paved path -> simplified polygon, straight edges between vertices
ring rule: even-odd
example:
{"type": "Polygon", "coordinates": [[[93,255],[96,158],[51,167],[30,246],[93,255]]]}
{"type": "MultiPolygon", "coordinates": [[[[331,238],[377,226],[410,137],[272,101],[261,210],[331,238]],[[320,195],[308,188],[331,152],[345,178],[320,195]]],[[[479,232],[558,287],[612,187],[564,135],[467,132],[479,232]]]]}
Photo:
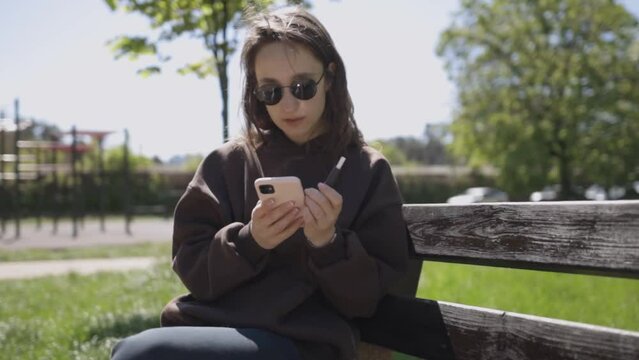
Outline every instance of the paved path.
{"type": "Polygon", "coordinates": [[[22,222],[20,228],[20,237],[16,239],[15,222],[7,222],[4,234],[0,229],[0,250],[5,250],[31,248],[63,248],[102,245],[114,245],[131,244],[145,242],[160,242],[171,241],[173,220],[169,218],[144,217],[135,219],[130,225],[130,235],[126,233],[124,220],[120,218],[109,218],[105,223],[105,232],[101,231],[100,222],[96,219],[85,220],[83,225],[78,227],[78,236],[73,238],[72,224],[70,220],[61,221],[55,234],[53,232],[53,224],[49,221],[43,223],[39,229],[34,221],[22,222]]]}
{"type": "Polygon", "coordinates": [[[104,271],[124,271],[149,268],[157,262],[157,259],[153,257],[126,257],[128,258],[90,259],[56,260],[32,261],[4,262],[0,262],[0,280],[9,280],[62,275],[70,273],[76,273],[86,275],[104,271]]]}
{"type": "MultiPolygon", "coordinates": [[[[158,218],[137,218],[130,225],[131,235],[126,233],[124,219],[111,219],[106,220],[104,233],[98,220],[86,220],[79,229],[77,238],[72,236],[72,223],[68,220],[59,222],[57,233],[53,235],[53,225],[49,222],[43,223],[39,229],[34,221],[25,222],[20,225],[20,237],[16,239],[14,222],[7,222],[4,233],[0,231],[0,250],[15,250],[39,248],[44,249],[52,249],[108,245],[116,246],[147,242],[170,242],[172,231],[172,219],[158,218]]],[[[67,274],[72,272],[80,274],[89,274],[101,271],[123,271],[149,268],[158,260],[151,257],[127,257],[125,258],[60,260],[8,262],[0,262],[0,280],[18,279],[67,274]]]]}

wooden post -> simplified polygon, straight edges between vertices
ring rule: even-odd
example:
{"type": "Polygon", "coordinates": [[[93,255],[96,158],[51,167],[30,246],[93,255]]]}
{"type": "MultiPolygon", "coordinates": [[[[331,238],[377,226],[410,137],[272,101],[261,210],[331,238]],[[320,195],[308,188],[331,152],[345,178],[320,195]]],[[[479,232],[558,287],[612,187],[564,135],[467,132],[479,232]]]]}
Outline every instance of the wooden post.
{"type": "Polygon", "coordinates": [[[78,234],[78,202],[77,179],[77,170],[76,166],[77,160],[77,139],[76,128],[74,125],[72,128],[72,137],[71,160],[71,184],[72,206],[72,221],[73,225],[72,236],[76,238],[78,234]]]}
{"type": "Polygon", "coordinates": [[[20,135],[19,99],[15,99],[14,104],[15,127],[14,144],[15,161],[14,164],[15,182],[14,186],[15,194],[15,238],[18,239],[20,238],[21,203],[20,200],[20,174],[19,170],[20,160],[20,153],[18,144],[20,135]]]}
{"type": "Polygon", "coordinates": [[[131,202],[131,183],[129,157],[129,135],[128,128],[124,130],[125,135],[125,139],[123,153],[123,177],[124,187],[123,191],[124,197],[125,227],[125,231],[127,235],[131,235],[130,224],[132,219],[131,202]]]}
{"type": "MultiPolygon", "coordinates": [[[[80,146],[76,145],[76,163],[78,166],[76,189],[77,201],[77,216],[80,229],[84,230],[86,211],[85,188],[85,165],[82,159],[85,150],[84,146],[80,146]]],[[[76,139],[76,143],[78,143],[77,139],[79,135],[76,128],[75,135],[76,139]]]]}
{"type": "Polygon", "coordinates": [[[43,201],[44,192],[43,189],[43,176],[40,168],[41,162],[41,145],[36,142],[35,152],[36,183],[33,188],[36,194],[37,200],[37,205],[35,210],[36,216],[36,226],[38,230],[41,230],[42,222],[42,215],[44,202],[43,201]]]}
{"type": "MultiPolygon", "coordinates": [[[[5,143],[5,132],[4,128],[0,124],[0,196],[4,197],[5,192],[4,183],[5,185],[4,172],[4,165],[5,143]]],[[[6,228],[6,218],[7,212],[6,207],[0,207],[0,235],[4,235],[6,228]]],[[[6,201],[3,201],[6,205],[9,199],[7,197],[6,201]]],[[[0,118],[4,118],[1,115],[0,118]]]]}
{"type": "Polygon", "coordinates": [[[52,233],[57,235],[58,225],[58,214],[57,212],[60,207],[58,205],[56,201],[59,195],[57,169],[57,150],[54,146],[51,150],[51,157],[50,162],[53,166],[52,177],[52,185],[51,198],[53,199],[51,208],[52,212],[53,224],[53,229],[52,233]]]}
{"type": "Polygon", "coordinates": [[[104,183],[104,167],[103,158],[104,154],[103,143],[103,136],[97,137],[98,153],[97,165],[98,167],[98,172],[97,176],[98,180],[99,212],[100,220],[100,228],[101,232],[105,233],[105,206],[104,183]]]}

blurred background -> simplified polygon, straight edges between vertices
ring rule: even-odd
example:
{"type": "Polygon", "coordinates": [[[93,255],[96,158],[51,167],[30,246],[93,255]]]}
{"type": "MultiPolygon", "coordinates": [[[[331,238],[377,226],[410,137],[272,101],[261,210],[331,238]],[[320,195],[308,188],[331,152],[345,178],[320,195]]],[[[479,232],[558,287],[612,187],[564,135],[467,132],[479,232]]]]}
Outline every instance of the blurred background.
{"type": "MultiPolygon", "coordinates": [[[[241,134],[243,120],[240,106],[242,75],[238,60],[243,38],[241,15],[247,3],[257,7],[302,3],[326,25],[344,59],[357,122],[368,143],[383,152],[390,162],[406,203],[464,203],[504,201],[610,200],[639,199],[639,0],[481,0],[419,1],[311,0],[307,1],[27,0],[0,2],[0,236],[9,237],[12,224],[23,218],[27,225],[35,219],[78,219],[124,215],[128,225],[132,218],[159,214],[167,220],[201,159],[227,139],[241,134]]],[[[160,306],[184,289],[169,271],[166,259],[162,267],[128,276],[116,274],[23,281],[0,281],[0,338],[12,358],[102,358],[115,339],[156,324],[160,306]],[[31,317],[53,316],[54,308],[20,300],[27,296],[44,303],[54,298],[55,310],[69,307],[68,293],[93,305],[61,313],[77,317],[58,328],[31,317]],[[61,345],[28,348],[42,339],[61,345]],[[101,302],[114,293],[122,300],[101,302]],[[145,286],[144,294],[132,294],[145,286]]],[[[422,295],[465,302],[638,330],[637,286],[617,279],[525,275],[440,264],[430,268],[429,283],[419,287],[422,295]],[[557,301],[543,300],[560,294],[577,309],[596,309],[589,312],[554,307],[557,301]],[[596,306],[618,309],[618,317],[600,318],[596,306]],[[551,290],[538,293],[539,302],[527,294],[536,282],[551,290]],[[506,285],[478,294],[472,289],[506,285]],[[614,294],[603,300],[595,294],[614,294]],[[516,289],[515,282],[528,284],[516,289]]],[[[168,257],[170,234],[160,244],[90,252],[91,256],[120,256],[138,254],[168,257]]],[[[87,252],[49,252],[0,250],[0,261],[87,257],[87,252]]]]}
{"type": "MultiPolygon", "coordinates": [[[[535,4],[470,1],[427,2],[339,1],[317,0],[304,3],[329,29],[345,61],[358,123],[368,142],[383,152],[393,165],[406,202],[533,201],[571,199],[617,199],[637,197],[639,141],[637,99],[637,61],[639,54],[637,35],[638,1],[626,0],[611,3],[559,1],[535,4]],[[496,190],[506,196],[485,195],[496,190]]],[[[152,180],[154,191],[146,191],[132,182],[131,205],[171,207],[201,158],[230,137],[240,135],[243,121],[240,106],[242,79],[238,52],[244,36],[240,17],[244,2],[232,2],[225,18],[220,13],[212,28],[201,28],[194,19],[205,15],[197,11],[199,2],[190,2],[172,14],[158,16],[168,2],[96,1],[30,1],[0,4],[2,56],[0,60],[0,129],[4,129],[2,154],[15,154],[15,137],[11,131],[19,117],[23,129],[19,140],[35,140],[70,145],[72,127],[80,132],[75,141],[89,147],[75,157],[82,165],[76,187],[83,183],[87,192],[102,182],[107,189],[127,182],[108,172],[122,167],[117,154],[125,146],[131,155],[130,170],[152,180]],[[97,148],[102,147],[103,170],[99,170],[97,148]]],[[[40,150],[39,164],[54,151],[61,177],[70,171],[71,155],[51,150],[52,143],[21,143],[23,157],[40,150]]],[[[39,187],[51,182],[52,167],[23,164],[23,178],[38,177],[39,187]]],[[[110,196],[102,206],[113,211],[128,201],[110,196]]],[[[28,212],[37,204],[29,204],[31,185],[26,185],[21,207],[28,212]]],[[[6,155],[0,165],[5,173],[14,171],[14,165],[6,155]]],[[[4,174],[5,185],[16,175],[4,174]]],[[[85,204],[87,211],[99,205],[85,204]]],[[[270,2],[253,2],[264,7],[270,2]]]]}

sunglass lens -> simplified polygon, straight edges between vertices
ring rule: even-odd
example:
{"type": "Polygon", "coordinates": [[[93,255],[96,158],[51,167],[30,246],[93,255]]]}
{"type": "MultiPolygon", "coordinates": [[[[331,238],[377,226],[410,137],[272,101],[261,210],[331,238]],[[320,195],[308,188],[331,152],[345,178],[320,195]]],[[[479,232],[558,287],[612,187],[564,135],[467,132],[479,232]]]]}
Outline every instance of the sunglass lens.
{"type": "Polygon", "coordinates": [[[306,81],[294,84],[291,89],[293,95],[297,98],[301,100],[308,100],[314,97],[316,90],[316,83],[312,80],[306,80],[306,81]]]}
{"type": "Polygon", "coordinates": [[[282,89],[277,87],[264,87],[257,90],[256,95],[258,99],[263,102],[267,105],[273,105],[277,104],[280,100],[282,96],[282,89]]]}
{"type": "MultiPolygon", "coordinates": [[[[258,100],[270,106],[277,104],[282,99],[284,87],[280,87],[268,85],[260,87],[254,92],[258,100]]],[[[300,100],[309,100],[315,96],[317,89],[317,83],[311,79],[310,79],[294,83],[290,86],[288,86],[293,96],[300,100]]]]}

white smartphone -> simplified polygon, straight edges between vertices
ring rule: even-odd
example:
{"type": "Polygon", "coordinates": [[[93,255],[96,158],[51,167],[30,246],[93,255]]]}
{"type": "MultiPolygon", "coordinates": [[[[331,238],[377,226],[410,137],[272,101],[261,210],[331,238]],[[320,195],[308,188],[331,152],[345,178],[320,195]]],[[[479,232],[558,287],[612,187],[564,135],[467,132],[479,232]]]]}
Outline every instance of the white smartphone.
{"type": "Polygon", "coordinates": [[[263,202],[271,198],[275,199],[275,204],[277,205],[292,200],[297,207],[303,206],[304,202],[304,191],[300,179],[295,176],[285,176],[283,177],[265,177],[256,179],[254,183],[258,197],[263,202]]]}

